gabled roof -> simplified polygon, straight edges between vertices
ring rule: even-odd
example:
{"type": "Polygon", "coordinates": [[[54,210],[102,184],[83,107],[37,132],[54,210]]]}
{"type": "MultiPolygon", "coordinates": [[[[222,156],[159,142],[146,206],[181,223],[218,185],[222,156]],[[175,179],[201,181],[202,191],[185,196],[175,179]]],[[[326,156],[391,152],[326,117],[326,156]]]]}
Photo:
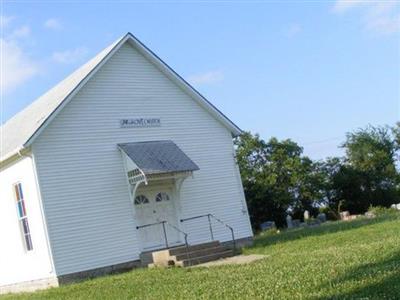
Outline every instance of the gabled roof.
{"type": "Polygon", "coordinates": [[[167,141],[159,141],[137,142],[118,144],[118,145],[126,154],[138,167],[145,175],[169,173],[195,171],[200,169],[173,141],[165,140],[167,141]]]}
{"type": "Polygon", "coordinates": [[[22,149],[30,146],[35,139],[57,114],[73,97],[109,58],[124,44],[128,42],[137,50],[155,65],[166,75],[176,83],[204,108],[226,127],[230,130],[233,136],[239,135],[242,131],[221,112],[207,100],[188,83],[135,37],[131,33],[127,33],[125,36],[119,39],[102,51],[92,59],[35,101],[4,124],[0,129],[2,138],[0,152],[0,162],[5,160],[16,154],[22,149]]]}

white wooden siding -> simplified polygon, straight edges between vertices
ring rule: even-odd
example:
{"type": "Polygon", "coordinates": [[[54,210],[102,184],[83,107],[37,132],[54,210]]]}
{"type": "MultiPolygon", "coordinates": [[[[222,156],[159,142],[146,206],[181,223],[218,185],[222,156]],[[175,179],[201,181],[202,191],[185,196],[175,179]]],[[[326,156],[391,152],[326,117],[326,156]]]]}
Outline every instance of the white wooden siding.
{"type": "Polygon", "coordinates": [[[0,286],[22,282],[53,277],[51,260],[49,253],[39,198],[32,160],[29,156],[0,171],[0,286]],[[13,188],[13,184],[21,182],[26,208],[33,246],[33,250],[28,252],[25,249],[25,245],[22,236],[18,216],[13,188]]]}
{"type": "MultiPolygon", "coordinates": [[[[231,134],[226,128],[194,101],[130,45],[125,44],[98,72],[42,133],[33,145],[45,208],[56,271],[60,275],[123,262],[139,258],[140,247],[133,217],[133,206],[129,199],[122,158],[117,148],[118,143],[154,140],[173,140],[200,168],[192,178],[187,179],[182,188],[181,202],[182,212],[181,218],[206,213],[213,213],[234,227],[237,238],[253,236],[244,202],[240,180],[234,160],[231,134]],[[162,127],[150,128],[119,128],[120,118],[153,117],[161,118],[162,127]]],[[[193,223],[184,226],[189,231],[191,242],[199,242],[208,239],[208,231],[193,223]]],[[[231,239],[228,230],[216,228],[216,237],[223,241],[231,239]]]]}

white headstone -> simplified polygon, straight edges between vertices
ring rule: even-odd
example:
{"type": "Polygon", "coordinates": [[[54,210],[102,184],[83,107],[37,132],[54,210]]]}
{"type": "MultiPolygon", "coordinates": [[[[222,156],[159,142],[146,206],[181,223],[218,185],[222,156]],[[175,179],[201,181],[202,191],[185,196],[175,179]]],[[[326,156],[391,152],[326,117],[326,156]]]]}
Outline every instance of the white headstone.
{"type": "Polygon", "coordinates": [[[305,210],[304,215],[304,220],[308,220],[310,218],[309,211],[307,210],[305,210]]]}
{"type": "Polygon", "coordinates": [[[293,226],[292,217],[289,215],[287,215],[286,220],[288,229],[289,228],[293,228],[293,226]]]}

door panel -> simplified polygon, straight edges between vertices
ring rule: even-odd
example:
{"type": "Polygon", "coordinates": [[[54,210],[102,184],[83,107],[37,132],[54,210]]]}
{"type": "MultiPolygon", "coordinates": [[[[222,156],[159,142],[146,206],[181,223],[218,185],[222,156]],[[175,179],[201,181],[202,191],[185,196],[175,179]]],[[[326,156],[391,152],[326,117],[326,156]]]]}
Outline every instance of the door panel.
{"type": "MultiPolygon", "coordinates": [[[[144,188],[138,191],[135,200],[135,216],[138,226],[148,224],[165,221],[179,228],[178,225],[174,199],[173,196],[172,189],[168,188],[163,188],[157,188],[148,189],[144,188]]],[[[153,249],[165,247],[165,239],[163,229],[161,224],[138,229],[139,235],[142,243],[143,249],[153,249]]],[[[166,225],[165,227],[169,246],[173,245],[180,244],[180,234],[170,226],[166,225]]]]}
{"type": "MultiPolygon", "coordinates": [[[[154,204],[149,195],[145,193],[141,193],[136,197],[134,202],[135,208],[135,217],[137,221],[138,226],[155,223],[158,222],[153,211],[154,211],[154,204]]],[[[149,248],[162,246],[161,242],[162,238],[160,228],[158,228],[162,225],[157,225],[137,229],[144,249],[149,248]]]]}
{"type": "MultiPolygon", "coordinates": [[[[178,228],[177,216],[176,213],[175,202],[172,196],[172,191],[167,189],[163,189],[159,191],[161,192],[157,192],[155,196],[155,203],[158,219],[167,221],[170,224],[178,228]]],[[[166,229],[168,240],[171,245],[180,242],[180,237],[179,232],[167,225],[166,229]]]]}

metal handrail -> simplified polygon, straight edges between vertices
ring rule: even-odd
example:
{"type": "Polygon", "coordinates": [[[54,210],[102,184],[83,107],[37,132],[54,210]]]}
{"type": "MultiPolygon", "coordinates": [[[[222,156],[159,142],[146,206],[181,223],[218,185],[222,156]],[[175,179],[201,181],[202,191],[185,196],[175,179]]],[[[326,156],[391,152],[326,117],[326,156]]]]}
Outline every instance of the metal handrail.
{"type": "Polygon", "coordinates": [[[214,240],[214,236],[212,227],[211,218],[211,217],[220,223],[228,228],[231,232],[233,247],[233,253],[236,254],[236,242],[233,228],[229,225],[218,218],[214,215],[210,213],[202,215],[200,215],[192,217],[186,218],[180,220],[181,223],[191,220],[200,218],[207,217],[208,219],[209,226],[211,238],[211,240],[214,240]]]}
{"type": "Polygon", "coordinates": [[[164,237],[166,248],[169,248],[167,236],[165,227],[165,223],[167,223],[167,221],[158,221],[160,222],[151,223],[138,226],[136,226],[136,228],[137,230],[143,228],[157,225],[161,224],[162,226],[164,237]]]}
{"type": "Polygon", "coordinates": [[[188,234],[177,227],[171,224],[164,220],[165,221],[160,221],[158,222],[141,225],[136,227],[137,230],[143,228],[158,225],[162,225],[165,243],[167,250],[169,247],[168,240],[165,227],[165,224],[169,226],[180,233],[184,235],[186,250],[186,255],[189,262],[190,264],[189,255],[189,249],[188,238],[188,234]]]}
{"type": "Polygon", "coordinates": [[[139,229],[152,226],[154,225],[158,225],[164,222],[167,222],[165,221],[158,221],[160,222],[151,223],[142,225],[136,226],[136,229],[139,229]]]}
{"type": "Polygon", "coordinates": [[[185,244],[186,250],[186,255],[189,265],[191,265],[189,253],[188,235],[189,234],[183,231],[177,227],[171,224],[166,221],[166,224],[180,233],[184,235],[185,244]]]}

